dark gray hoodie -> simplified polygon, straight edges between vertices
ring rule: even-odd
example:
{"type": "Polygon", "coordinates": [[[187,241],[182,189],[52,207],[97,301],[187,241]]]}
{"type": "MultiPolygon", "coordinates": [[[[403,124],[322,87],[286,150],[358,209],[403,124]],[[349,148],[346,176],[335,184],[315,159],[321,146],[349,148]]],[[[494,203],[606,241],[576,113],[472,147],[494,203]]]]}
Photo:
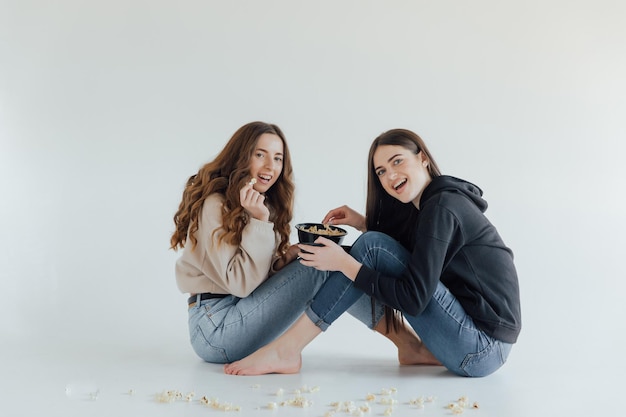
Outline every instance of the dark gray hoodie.
{"type": "Polygon", "coordinates": [[[407,243],[412,254],[412,258],[408,268],[401,277],[391,278],[364,266],[356,277],[355,286],[384,303],[408,315],[418,316],[430,301],[440,280],[457,299],[479,328],[498,340],[514,344],[521,329],[521,317],[518,280],[512,252],[504,243],[496,229],[484,215],[488,203],[482,198],[482,190],[469,182],[449,176],[434,177],[422,194],[418,214],[409,216],[404,227],[395,231],[386,228],[385,232],[399,240],[407,242],[405,230],[408,226],[412,232],[407,243]]]}

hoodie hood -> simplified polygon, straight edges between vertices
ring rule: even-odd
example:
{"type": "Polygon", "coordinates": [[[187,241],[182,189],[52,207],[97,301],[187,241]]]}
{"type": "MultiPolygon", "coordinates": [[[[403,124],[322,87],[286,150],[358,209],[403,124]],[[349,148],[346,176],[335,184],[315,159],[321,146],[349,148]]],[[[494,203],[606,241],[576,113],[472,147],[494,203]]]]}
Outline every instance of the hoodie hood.
{"type": "Polygon", "coordinates": [[[483,192],[479,187],[469,182],[452,176],[442,175],[432,179],[431,183],[425,188],[420,200],[420,208],[430,198],[442,192],[454,192],[461,193],[473,202],[481,212],[485,212],[488,206],[487,201],[482,198],[483,192]]]}

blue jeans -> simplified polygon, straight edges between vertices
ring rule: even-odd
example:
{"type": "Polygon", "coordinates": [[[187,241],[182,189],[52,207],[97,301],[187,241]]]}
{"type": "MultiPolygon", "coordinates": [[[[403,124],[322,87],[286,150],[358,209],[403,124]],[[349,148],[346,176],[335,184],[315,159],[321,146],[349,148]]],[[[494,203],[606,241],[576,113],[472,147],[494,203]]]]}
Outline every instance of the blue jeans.
{"type": "MultiPolygon", "coordinates": [[[[224,298],[210,299],[204,300],[189,308],[188,313],[188,321],[191,345],[198,356],[207,362],[216,363],[228,363],[244,358],[280,335],[300,316],[329,276],[338,275],[346,279],[341,273],[331,273],[304,266],[295,260],[270,277],[248,296],[241,298],[230,295],[224,298]]],[[[364,297],[363,301],[354,303],[350,309],[353,314],[362,316],[361,321],[367,321],[371,316],[369,297],[364,297]]]]}
{"type": "MultiPolygon", "coordinates": [[[[491,337],[477,327],[458,301],[440,281],[432,298],[423,312],[416,316],[405,315],[406,320],[414,329],[430,352],[449,370],[461,376],[477,377],[489,375],[498,369],[505,363],[512,345],[498,340],[491,337]]],[[[396,241],[387,235],[376,232],[367,232],[360,236],[352,247],[350,254],[364,265],[390,276],[400,275],[406,268],[410,259],[410,253],[396,241]]],[[[306,310],[307,316],[323,330],[358,300],[362,299],[363,293],[354,287],[352,282],[341,274],[332,273],[317,293],[313,302],[306,310]]],[[[382,317],[380,304],[376,303],[373,315],[382,317]]]]}

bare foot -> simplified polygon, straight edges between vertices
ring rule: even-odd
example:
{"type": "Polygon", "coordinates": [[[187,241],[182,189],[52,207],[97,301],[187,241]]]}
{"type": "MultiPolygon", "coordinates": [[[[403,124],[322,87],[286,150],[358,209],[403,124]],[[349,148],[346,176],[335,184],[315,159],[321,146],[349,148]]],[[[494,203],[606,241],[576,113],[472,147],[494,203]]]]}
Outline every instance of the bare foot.
{"type": "Polygon", "coordinates": [[[404,344],[400,344],[398,347],[398,360],[401,365],[442,365],[424,345],[420,340],[404,344]]]}
{"type": "Polygon", "coordinates": [[[273,373],[288,374],[298,373],[301,368],[302,360],[300,352],[294,354],[282,351],[276,347],[270,344],[260,349],[248,356],[240,360],[224,366],[224,373],[232,375],[257,375],[273,373]]]}
{"type": "Polygon", "coordinates": [[[382,334],[395,344],[398,350],[398,358],[400,365],[442,365],[427,348],[419,337],[408,323],[402,318],[397,321],[395,328],[393,325],[387,332],[387,324],[385,318],[382,318],[374,329],[382,334]]]}

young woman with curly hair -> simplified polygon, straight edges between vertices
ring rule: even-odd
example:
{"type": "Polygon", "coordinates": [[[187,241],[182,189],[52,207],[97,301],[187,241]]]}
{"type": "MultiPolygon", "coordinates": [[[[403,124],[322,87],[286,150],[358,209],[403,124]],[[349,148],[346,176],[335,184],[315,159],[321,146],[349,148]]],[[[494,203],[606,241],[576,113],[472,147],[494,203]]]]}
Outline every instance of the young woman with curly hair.
{"type": "Polygon", "coordinates": [[[297,247],[289,245],[290,223],[293,214],[294,186],[290,154],[284,134],[277,125],[256,121],[240,127],[217,156],[187,180],[179,207],[174,217],[175,229],[170,240],[171,249],[183,251],[176,264],[176,281],[181,292],[188,293],[188,321],[191,345],[200,358],[211,363],[227,363],[245,356],[275,338],[294,321],[326,278],[324,272],[314,273],[293,261],[297,256],[297,247]],[[300,279],[303,272],[308,276],[306,280],[300,279]]]}
{"type": "Polygon", "coordinates": [[[511,249],[506,246],[495,227],[484,214],[487,208],[481,189],[472,183],[441,173],[423,140],[414,132],[404,129],[394,129],[377,136],[370,148],[368,166],[368,191],[365,217],[346,205],[332,210],[323,218],[322,223],[350,225],[364,232],[353,245],[349,255],[331,240],[320,237],[315,241],[323,246],[301,245],[300,262],[316,270],[334,271],[326,281],[311,304],[295,324],[277,339],[248,357],[225,366],[225,373],[239,375],[299,372],[301,365],[301,352],[307,344],[320,334],[353,303],[367,295],[376,299],[373,316],[384,317],[377,326],[406,329],[406,322],[421,338],[421,348],[415,349],[413,355],[403,355],[403,363],[441,365],[459,376],[479,377],[491,374],[504,364],[521,330],[521,315],[518,279],[511,249]],[[404,319],[394,321],[398,311],[404,319]]]}

